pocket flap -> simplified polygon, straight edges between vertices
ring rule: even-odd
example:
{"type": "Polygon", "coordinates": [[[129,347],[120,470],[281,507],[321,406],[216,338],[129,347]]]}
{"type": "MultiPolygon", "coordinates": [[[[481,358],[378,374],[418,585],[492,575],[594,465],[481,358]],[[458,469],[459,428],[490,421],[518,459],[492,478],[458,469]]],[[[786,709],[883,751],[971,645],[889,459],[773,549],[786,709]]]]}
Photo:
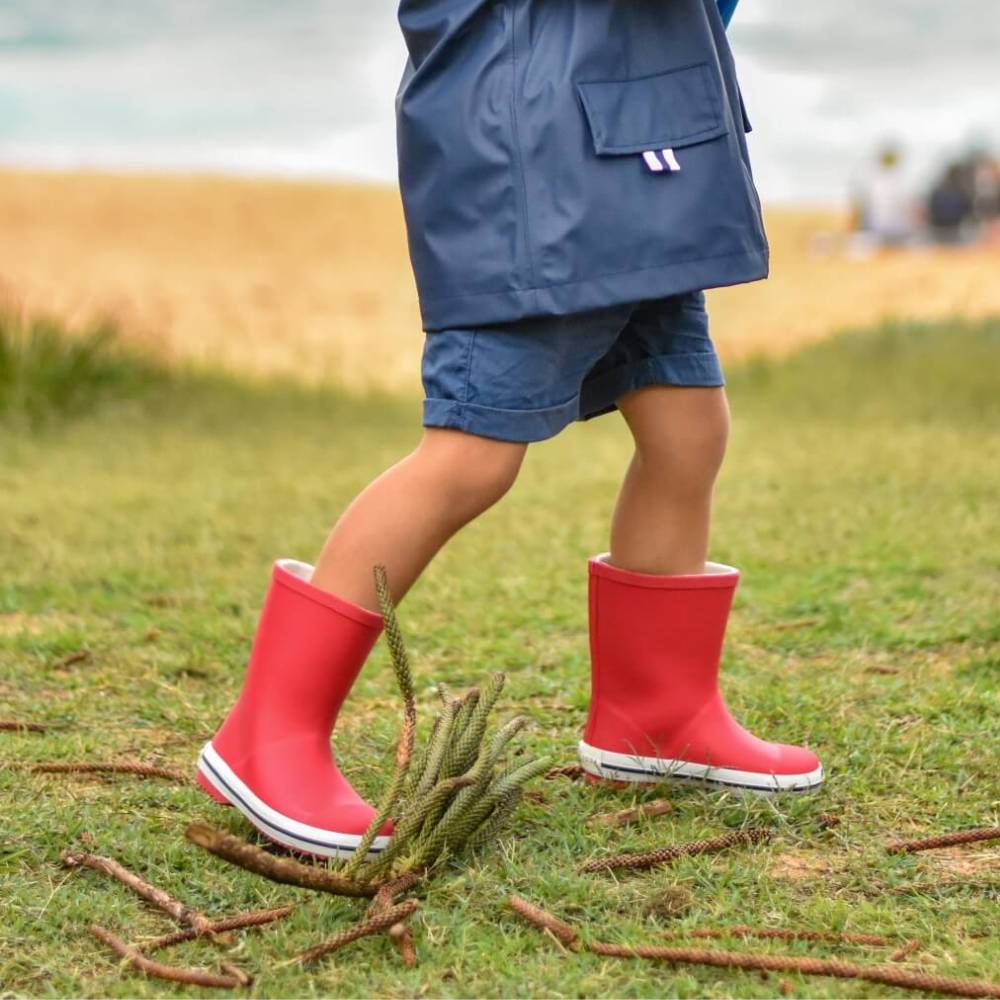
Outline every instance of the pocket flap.
{"type": "Polygon", "coordinates": [[[716,78],[707,62],[647,77],[628,80],[578,83],[577,88],[588,119],[596,151],[600,156],[636,153],[662,148],[678,148],[704,142],[726,134],[730,130],[723,117],[716,78]]]}

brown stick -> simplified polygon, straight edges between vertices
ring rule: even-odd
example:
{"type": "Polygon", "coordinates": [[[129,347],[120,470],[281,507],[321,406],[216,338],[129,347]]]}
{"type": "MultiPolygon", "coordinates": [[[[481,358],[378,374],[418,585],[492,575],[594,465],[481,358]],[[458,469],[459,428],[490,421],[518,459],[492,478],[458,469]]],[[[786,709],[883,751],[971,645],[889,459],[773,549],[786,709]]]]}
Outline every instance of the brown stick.
{"type": "Polygon", "coordinates": [[[47,731],[49,727],[44,724],[35,722],[16,720],[0,720],[0,731],[19,731],[42,732],[47,731]]]}
{"type": "Polygon", "coordinates": [[[682,856],[716,852],[735,845],[756,844],[768,841],[772,835],[770,830],[760,828],[746,831],[735,831],[722,835],[679,845],[675,845],[651,852],[626,854],[590,861],[580,867],[579,872],[590,873],[606,870],[631,869],[644,869],[667,863],[682,856]]]}
{"type": "MultiPolygon", "coordinates": [[[[366,914],[369,918],[393,905],[397,897],[415,887],[422,879],[422,873],[414,871],[405,873],[384,883],[376,894],[366,914]]],[[[412,934],[404,923],[396,923],[389,930],[390,937],[394,940],[402,961],[408,967],[414,967],[416,963],[412,934]]]]}
{"type": "Polygon", "coordinates": [[[809,618],[790,621],[773,623],[764,623],[761,628],[780,631],[791,630],[813,627],[821,623],[822,620],[817,618],[809,618]]]}
{"type": "Polygon", "coordinates": [[[644,818],[660,816],[673,810],[673,805],[665,799],[658,799],[636,807],[599,815],[592,817],[586,822],[585,827],[592,828],[600,826],[609,827],[619,827],[636,822],[644,818]]]}
{"type": "Polygon", "coordinates": [[[946,834],[915,840],[895,842],[888,845],[887,850],[889,854],[904,853],[910,853],[1000,838],[1000,827],[974,829],[946,834]]]}
{"type": "MultiPolygon", "coordinates": [[[[761,939],[794,940],[814,942],[824,942],[843,943],[881,947],[891,947],[897,943],[887,938],[873,935],[846,933],[811,931],[795,929],[771,928],[757,928],[746,925],[737,925],[732,927],[713,929],[694,929],[686,933],[692,938],[715,939],[731,936],[750,937],[761,939]]],[[[673,940],[680,936],[668,933],[663,936],[668,940],[673,940]]]]}
{"type": "MultiPolygon", "coordinates": [[[[185,984],[232,989],[245,984],[235,975],[219,975],[188,968],[180,968],[161,964],[145,957],[99,925],[91,925],[88,929],[90,934],[105,944],[120,957],[125,960],[133,967],[152,977],[185,984]]],[[[243,972],[242,979],[250,979],[243,972]]]]}
{"type": "Polygon", "coordinates": [[[367,916],[373,916],[377,913],[389,908],[394,904],[397,897],[411,890],[422,880],[422,873],[412,870],[385,882],[379,887],[367,912],[367,916]]]}
{"type": "Polygon", "coordinates": [[[580,946],[579,936],[575,930],[552,915],[517,895],[511,894],[508,898],[508,904],[517,913],[533,924],[546,931],[571,950],[579,950],[580,946]]]}
{"type": "Polygon", "coordinates": [[[303,964],[313,961],[354,941],[386,930],[410,916],[420,906],[416,900],[411,900],[384,910],[361,923],[300,954],[282,965],[298,962],[303,964]]]}
{"type": "Polygon", "coordinates": [[[888,960],[891,962],[898,962],[902,961],[911,954],[916,951],[921,947],[921,942],[917,940],[911,940],[899,948],[890,955],[888,960]]]}
{"type": "Polygon", "coordinates": [[[147,777],[161,777],[183,785],[188,783],[188,776],[178,770],[133,762],[39,762],[22,765],[28,770],[39,773],[124,773],[147,777]]]}
{"type": "Polygon", "coordinates": [[[251,976],[243,970],[232,964],[227,962],[221,962],[220,967],[223,972],[237,980],[238,984],[242,986],[247,986],[252,985],[253,980],[251,976]]]}
{"type": "MultiPolygon", "coordinates": [[[[214,934],[263,925],[285,918],[293,911],[293,906],[289,905],[272,909],[253,911],[239,914],[213,921],[210,926],[210,932],[214,934]]],[[[154,939],[140,946],[140,950],[146,953],[189,941],[201,935],[193,929],[179,931],[154,939]]]]}
{"type": "MultiPolygon", "coordinates": [[[[600,942],[588,942],[586,948],[593,953],[606,957],[626,958],[635,957],[676,963],[740,969],[747,971],[777,972],[790,971],[810,975],[857,979],[892,986],[929,992],[949,993],[957,996],[979,998],[1000,998],[1000,985],[953,978],[924,973],[913,973],[889,966],[869,966],[838,961],[787,956],[776,956],[701,949],[648,946],[630,947],[600,942]]],[[[536,925],[548,931],[567,943],[580,944],[577,932],[550,914],[515,896],[510,896],[509,903],[514,910],[536,925]]]]}
{"type": "Polygon", "coordinates": [[[55,670],[60,670],[77,663],[89,661],[91,657],[90,651],[86,650],[79,650],[68,654],[54,661],[51,668],[55,670]]]}
{"type": "Polygon", "coordinates": [[[1000,998],[1000,985],[922,973],[915,973],[888,966],[869,966],[833,960],[752,954],[696,949],[661,947],[630,947],[594,942],[588,947],[593,953],[607,957],[637,957],[680,964],[690,964],[755,971],[790,971],[810,975],[862,980],[885,985],[928,992],[948,993],[956,996],[979,998],[1000,998]]]}
{"type": "Polygon", "coordinates": [[[293,860],[274,856],[237,837],[212,828],[204,824],[195,823],[188,826],[184,834],[189,841],[230,863],[276,882],[352,897],[373,897],[380,886],[356,882],[324,868],[302,864],[293,860]]]}
{"type": "Polygon", "coordinates": [[[402,923],[398,923],[390,927],[388,932],[390,937],[396,941],[401,959],[408,968],[413,968],[416,964],[416,958],[412,935],[408,928],[402,923]]]}
{"type": "Polygon", "coordinates": [[[549,780],[560,777],[566,777],[572,779],[576,779],[582,777],[585,773],[585,769],[580,765],[565,765],[554,767],[545,772],[544,777],[549,780]]]}
{"type": "Polygon", "coordinates": [[[202,913],[174,898],[164,891],[146,882],[140,877],[129,871],[113,859],[96,855],[81,853],[74,853],[65,848],[59,856],[67,867],[85,866],[115,879],[144,899],[182,923],[189,925],[199,936],[212,933],[212,924],[202,913]]]}

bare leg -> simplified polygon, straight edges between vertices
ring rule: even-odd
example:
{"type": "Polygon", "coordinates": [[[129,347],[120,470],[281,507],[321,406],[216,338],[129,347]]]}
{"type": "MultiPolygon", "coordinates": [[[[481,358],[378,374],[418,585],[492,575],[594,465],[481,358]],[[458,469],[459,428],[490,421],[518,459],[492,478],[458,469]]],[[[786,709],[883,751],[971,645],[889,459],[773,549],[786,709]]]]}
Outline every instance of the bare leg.
{"type": "Polygon", "coordinates": [[[378,563],[385,565],[394,602],[399,602],[442,546],[462,527],[498,501],[513,484],[528,445],[490,439],[449,429],[428,428],[418,448],[375,480],[352,502],[334,527],[319,559],[311,582],[318,587],[371,610],[379,610],[373,582],[373,566],[378,563]]]}
{"type": "Polygon", "coordinates": [[[611,564],[633,571],[664,575],[704,573],[707,555],[713,485],[725,453],[729,424],[728,406],[723,388],[652,386],[635,391],[617,402],[633,436],[636,450],[621,487],[612,522],[611,535],[611,564]]]}

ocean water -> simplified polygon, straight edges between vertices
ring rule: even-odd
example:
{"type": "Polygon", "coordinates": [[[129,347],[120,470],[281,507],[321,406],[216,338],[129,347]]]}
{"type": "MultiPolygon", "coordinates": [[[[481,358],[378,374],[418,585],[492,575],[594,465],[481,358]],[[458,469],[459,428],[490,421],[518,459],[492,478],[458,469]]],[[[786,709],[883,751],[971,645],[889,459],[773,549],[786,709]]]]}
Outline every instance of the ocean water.
{"type": "MultiPolygon", "coordinates": [[[[0,163],[49,167],[184,170],[395,180],[393,98],[406,58],[390,0],[0,0],[0,163]]],[[[890,138],[905,147],[914,184],[922,183],[945,158],[973,144],[1000,147],[1000,9],[994,0],[901,0],[877,4],[859,0],[742,0],[730,32],[755,133],[751,137],[756,175],[765,198],[837,202],[846,192],[852,174],[879,143],[890,138]]]]}

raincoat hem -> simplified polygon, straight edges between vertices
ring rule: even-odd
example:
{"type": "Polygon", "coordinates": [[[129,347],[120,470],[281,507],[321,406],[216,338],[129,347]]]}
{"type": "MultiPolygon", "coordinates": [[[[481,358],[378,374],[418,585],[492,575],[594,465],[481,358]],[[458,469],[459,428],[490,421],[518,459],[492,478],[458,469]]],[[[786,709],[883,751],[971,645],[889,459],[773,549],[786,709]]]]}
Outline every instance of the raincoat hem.
{"type": "Polygon", "coordinates": [[[574,282],[505,291],[485,292],[462,296],[438,297],[422,294],[420,301],[423,330],[430,331],[511,321],[534,316],[563,315],[633,302],[666,297],[709,288],[730,286],[765,279],[769,274],[769,249],[765,246],[748,252],[709,257],[590,277],[574,282]]]}

